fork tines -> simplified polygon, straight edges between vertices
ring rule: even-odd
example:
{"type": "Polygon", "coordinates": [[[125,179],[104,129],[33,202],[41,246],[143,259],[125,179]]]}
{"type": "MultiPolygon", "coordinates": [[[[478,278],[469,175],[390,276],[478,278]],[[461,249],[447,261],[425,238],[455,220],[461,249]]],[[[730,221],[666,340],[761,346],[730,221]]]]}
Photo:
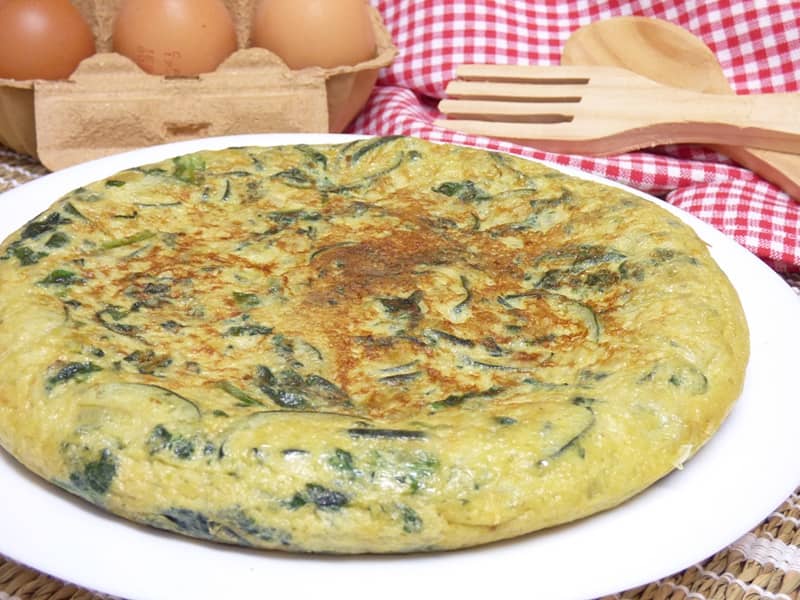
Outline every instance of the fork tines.
{"type": "Polygon", "coordinates": [[[575,117],[574,108],[567,105],[580,103],[592,77],[579,67],[560,68],[514,65],[486,65],[470,64],[458,67],[456,80],[451,81],[446,88],[448,99],[440,101],[439,110],[453,119],[465,119],[478,118],[483,121],[508,122],[548,123],[569,122],[575,117]]]}

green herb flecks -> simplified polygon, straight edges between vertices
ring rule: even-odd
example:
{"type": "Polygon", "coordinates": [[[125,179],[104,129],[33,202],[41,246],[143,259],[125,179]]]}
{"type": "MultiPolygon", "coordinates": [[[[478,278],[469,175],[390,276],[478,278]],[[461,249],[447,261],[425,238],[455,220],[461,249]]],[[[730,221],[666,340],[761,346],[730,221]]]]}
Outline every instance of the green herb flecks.
{"type": "Polygon", "coordinates": [[[533,266],[546,269],[535,284],[537,288],[551,290],[566,288],[573,292],[596,291],[602,292],[618,284],[625,276],[623,265],[627,258],[625,254],[614,249],[602,245],[582,244],[572,244],[546,252],[533,260],[533,266]]]}
{"type": "Polygon", "coordinates": [[[285,530],[270,526],[264,526],[256,522],[253,518],[248,515],[239,507],[235,507],[221,512],[219,516],[222,521],[225,525],[227,530],[231,530],[239,532],[243,537],[254,537],[260,540],[269,542],[273,541],[277,541],[286,546],[291,545],[291,534],[285,530]]]}
{"type": "Polygon", "coordinates": [[[563,429],[561,441],[553,440],[561,445],[538,461],[538,466],[543,468],[547,467],[556,459],[561,457],[571,450],[575,450],[579,458],[585,458],[585,449],[581,446],[580,442],[593,428],[596,423],[596,416],[593,406],[598,400],[581,396],[571,398],[570,403],[582,412],[578,415],[574,415],[563,429]]]}
{"type": "Polygon", "coordinates": [[[177,410],[183,419],[194,419],[200,416],[201,412],[196,402],[181,394],[171,389],[159,385],[147,383],[137,383],[118,382],[114,383],[106,384],[110,392],[115,394],[128,395],[126,389],[139,390],[136,394],[137,398],[146,395],[155,399],[158,406],[177,410]]]}
{"type": "Polygon", "coordinates": [[[298,222],[319,221],[322,217],[321,213],[316,211],[296,210],[285,210],[283,211],[270,211],[266,216],[275,223],[279,231],[291,226],[295,226],[298,222]]]}
{"type": "Polygon", "coordinates": [[[69,243],[69,237],[66,233],[62,232],[54,232],[48,239],[45,243],[46,248],[61,248],[65,246],[69,243]]]}
{"type": "Polygon", "coordinates": [[[180,532],[193,537],[204,539],[212,539],[210,521],[204,514],[193,510],[182,508],[171,508],[161,514],[175,529],[180,532]]]}
{"type": "Polygon", "coordinates": [[[324,170],[327,169],[327,156],[313,147],[305,144],[300,144],[293,147],[294,149],[302,153],[310,162],[313,166],[321,168],[324,170]]]}
{"type": "Polygon", "coordinates": [[[348,496],[343,493],[330,489],[315,483],[308,483],[303,491],[297,492],[288,503],[289,508],[294,510],[310,504],[321,510],[330,511],[337,511],[348,504],[349,500],[348,496]]]}
{"type": "Polygon", "coordinates": [[[597,401],[597,399],[591,397],[585,396],[574,396],[570,401],[574,406],[588,407],[586,408],[593,406],[597,401]]]}
{"type": "Polygon", "coordinates": [[[173,158],[173,176],[180,181],[191,184],[199,184],[203,182],[205,178],[206,164],[204,159],[199,154],[189,154],[173,158]]]}
{"type": "Polygon", "coordinates": [[[484,190],[476,185],[475,181],[469,180],[462,181],[452,181],[444,182],[431,190],[437,193],[450,197],[454,197],[464,202],[480,202],[489,200],[493,197],[484,190]]]}
{"type": "Polygon", "coordinates": [[[423,371],[414,371],[412,372],[383,376],[377,379],[380,383],[392,386],[397,386],[409,383],[418,379],[423,375],[423,371]]]}
{"type": "Polygon", "coordinates": [[[164,451],[169,451],[172,455],[181,460],[189,460],[194,456],[197,444],[194,439],[179,435],[175,435],[171,432],[163,425],[158,424],[151,432],[146,441],[146,447],[150,455],[154,455],[164,451]]]}
{"type": "Polygon", "coordinates": [[[422,300],[424,295],[422,291],[417,290],[407,297],[400,297],[378,298],[379,302],[388,314],[402,318],[407,318],[413,323],[419,320],[422,315],[422,310],[419,304],[422,300]]]}
{"type": "Polygon", "coordinates": [[[427,482],[436,475],[440,467],[440,462],[436,456],[426,451],[418,449],[411,451],[395,447],[391,449],[377,449],[369,454],[365,461],[364,472],[369,474],[371,480],[379,485],[383,481],[405,484],[411,494],[415,494],[425,487],[427,482]]]}
{"type": "Polygon", "coordinates": [[[394,366],[384,368],[380,369],[381,372],[386,374],[393,373],[400,373],[408,370],[416,366],[419,362],[419,360],[414,360],[409,362],[394,366]]]}
{"type": "Polygon", "coordinates": [[[20,235],[22,240],[37,238],[47,232],[53,231],[62,225],[71,224],[73,220],[63,217],[59,212],[55,212],[38,221],[33,221],[27,224],[23,229],[20,235]]]}
{"type": "Polygon", "coordinates": [[[58,363],[50,368],[56,372],[48,377],[47,377],[45,386],[48,391],[57,386],[73,380],[81,381],[84,380],[92,374],[102,370],[101,367],[89,361],[86,362],[69,362],[65,364],[58,363]]]}
{"type": "Polygon", "coordinates": [[[328,459],[328,464],[335,469],[351,475],[355,475],[355,466],[353,457],[351,453],[340,448],[336,448],[333,454],[328,459]]]}
{"type": "Polygon", "coordinates": [[[706,393],[708,389],[708,377],[693,365],[685,365],[676,367],[669,376],[668,381],[670,384],[687,392],[691,395],[700,395],[706,393]]]}
{"type": "Polygon", "coordinates": [[[344,242],[340,242],[333,244],[320,247],[314,250],[309,256],[309,263],[324,253],[329,251],[334,250],[339,248],[352,246],[356,244],[356,242],[350,242],[346,241],[344,242]]]}
{"type": "Polygon", "coordinates": [[[126,311],[117,306],[111,305],[95,313],[95,320],[108,330],[120,335],[131,337],[137,337],[141,330],[139,326],[119,322],[130,314],[126,311]]]}
{"type": "Polygon", "coordinates": [[[476,367],[480,369],[495,371],[500,371],[522,373],[527,373],[533,369],[528,366],[522,366],[483,361],[484,360],[477,360],[467,356],[463,356],[462,360],[465,365],[476,367]]]}
{"type": "Polygon", "coordinates": [[[392,163],[364,176],[357,180],[346,184],[334,185],[329,186],[326,191],[332,193],[344,193],[351,190],[366,189],[370,188],[374,182],[401,167],[407,161],[413,159],[416,153],[412,152],[399,152],[392,163]]]}
{"type": "Polygon", "coordinates": [[[235,337],[250,336],[263,336],[270,335],[273,331],[272,327],[254,323],[248,322],[249,315],[243,315],[242,319],[244,323],[240,325],[235,325],[230,327],[223,332],[223,335],[227,337],[231,336],[235,337]]]}
{"type": "Polygon", "coordinates": [[[603,371],[595,371],[588,369],[583,369],[578,374],[578,383],[584,385],[590,385],[593,383],[601,381],[611,376],[611,373],[603,371]]]}
{"type": "Polygon", "coordinates": [[[309,407],[347,406],[351,403],[348,395],[335,384],[321,376],[314,374],[304,376],[292,369],[285,369],[275,374],[267,367],[262,365],[257,367],[255,381],[260,390],[279,406],[283,408],[298,409],[309,407]]]}
{"type": "Polygon", "coordinates": [[[220,200],[224,202],[229,200],[233,194],[233,190],[230,179],[226,179],[223,191],[220,200]]]}
{"type": "Polygon", "coordinates": [[[156,374],[160,371],[168,368],[173,362],[171,356],[164,354],[158,354],[152,350],[137,350],[125,356],[122,360],[135,367],[137,371],[141,374],[151,375],[156,374]]]}
{"type": "Polygon", "coordinates": [[[238,406],[264,406],[263,402],[251,396],[229,381],[222,381],[217,383],[217,387],[239,401],[238,406]]]}
{"type": "Polygon", "coordinates": [[[427,438],[427,434],[421,430],[399,429],[356,427],[347,429],[347,433],[354,438],[388,439],[419,440],[427,438]]]}
{"type": "Polygon", "coordinates": [[[290,168],[276,173],[271,176],[271,179],[278,181],[290,187],[302,189],[309,189],[315,187],[316,183],[315,179],[304,171],[295,167],[290,168]]]}
{"type": "Polygon", "coordinates": [[[84,279],[75,273],[71,271],[63,269],[56,269],[48,274],[48,275],[37,283],[49,286],[53,285],[62,286],[67,286],[84,283],[84,279]]]}
{"type": "Polygon", "coordinates": [[[305,385],[310,394],[316,399],[321,401],[328,406],[349,406],[351,403],[349,396],[338,386],[324,377],[314,374],[310,374],[305,377],[305,385]]]}
{"type": "Polygon", "coordinates": [[[272,341],[275,352],[293,366],[299,367],[303,365],[295,359],[295,349],[293,341],[282,334],[277,334],[273,336],[272,341]]]}
{"type": "Polygon", "coordinates": [[[77,210],[71,202],[66,202],[64,205],[64,211],[69,214],[80,219],[80,220],[85,221],[87,220],[85,216],[77,210]]]}
{"type": "Polygon", "coordinates": [[[514,309],[517,302],[530,299],[543,302],[551,308],[556,314],[569,321],[582,323],[586,329],[586,337],[593,341],[598,341],[602,330],[600,321],[597,314],[589,304],[573,298],[561,293],[542,289],[536,289],[516,294],[511,294],[497,297],[498,302],[507,309],[514,309]]]}
{"type": "Polygon", "coordinates": [[[509,351],[500,346],[497,342],[493,337],[487,337],[482,339],[480,343],[481,347],[492,357],[499,357],[507,355],[509,351]]]}
{"type": "Polygon", "coordinates": [[[459,302],[453,309],[453,314],[459,315],[468,307],[472,299],[472,294],[468,279],[464,275],[460,275],[460,282],[465,293],[464,299],[459,302]]]}
{"type": "Polygon", "coordinates": [[[666,263],[676,261],[683,262],[695,266],[699,265],[699,262],[697,258],[675,250],[670,248],[657,248],[649,253],[649,263],[654,266],[660,266],[666,263]]]}
{"type": "Polygon", "coordinates": [[[534,264],[546,263],[559,268],[566,268],[575,272],[584,270],[593,266],[623,261],[626,257],[625,254],[607,246],[592,244],[569,244],[562,247],[557,248],[540,255],[534,260],[534,264]]]}
{"type": "Polygon", "coordinates": [[[109,491],[117,472],[117,465],[110,450],[104,449],[96,460],[86,463],[81,471],[72,472],[70,476],[70,484],[82,495],[91,498],[99,496],[103,496],[109,491]]]}
{"type": "Polygon", "coordinates": [[[162,425],[157,425],[152,431],[146,442],[146,446],[149,454],[152,455],[157,453],[166,448],[172,439],[172,434],[162,425]]]}
{"type": "Polygon", "coordinates": [[[524,185],[534,191],[537,187],[535,178],[529,174],[519,169],[515,165],[515,161],[511,159],[510,155],[494,151],[490,151],[488,154],[493,161],[498,167],[511,173],[520,179],[524,180],[524,185]]]}
{"type": "Polygon", "coordinates": [[[609,289],[616,285],[623,278],[619,271],[608,269],[599,269],[577,275],[573,271],[553,269],[546,272],[535,285],[539,288],[551,290],[563,288],[568,288],[572,290],[579,290],[583,289],[590,290],[594,289],[601,292],[609,289]]]}
{"type": "MultiPolygon", "coordinates": [[[[69,195],[70,198],[81,202],[92,203],[99,202],[107,198],[104,194],[96,192],[85,187],[79,187],[72,191],[69,195]]],[[[74,209],[74,206],[69,201],[65,207],[68,213],[70,207],[74,209]]]]}
{"type": "Polygon", "coordinates": [[[432,410],[439,410],[452,407],[459,406],[470,400],[477,399],[484,399],[496,397],[504,391],[502,387],[497,386],[493,386],[487,389],[472,391],[461,394],[450,394],[442,400],[434,402],[429,405],[432,410]]]}
{"type": "Polygon", "coordinates": [[[149,230],[145,230],[122,238],[110,240],[103,243],[99,246],[103,250],[108,250],[120,247],[129,246],[152,238],[157,234],[149,230]]]}
{"type": "Polygon", "coordinates": [[[533,377],[527,377],[521,381],[526,384],[532,386],[533,389],[538,390],[552,390],[561,388],[565,388],[570,386],[570,384],[561,382],[558,383],[542,381],[533,377]]]}
{"type": "Polygon", "coordinates": [[[48,256],[47,252],[35,251],[28,247],[17,243],[15,243],[10,245],[4,258],[15,257],[19,262],[20,266],[30,266],[39,262],[43,258],[48,256]]]}
{"type": "MultiPolygon", "coordinates": [[[[270,176],[272,180],[297,189],[315,189],[324,200],[331,194],[346,194],[351,191],[368,188],[377,179],[400,167],[408,159],[413,158],[414,152],[399,152],[395,161],[375,172],[360,176],[356,181],[336,181],[332,174],[339,172],[335,169],[331,169],[326,155],[307,145],[296,148],[305,155],[304,168],[293,167],[279,171],[270,176]]],[[[342,146],[339,151],[338,160],[343,162],[346,169],[355,165],[365,156],[400,136],[388,136],[363,141],[359,140],[342,146]]]]}
{"type": "Polygon", "coordinates": [[[403,137],[399,135],[393,135],[391,136],[384,136],[370,139],[360,143],[359,142],[356,149],[350,156],[351,164],[356,164],[365,156],[371,152],[403,137]]]}
{"type": "Polygon", "coordinates": [[[435,329],[425,329],[423,335],[434,343],[438,343],[438,341],[444,341],[450,344],[457,346],[471,348],[476,345],[474,341],[469,339],[463,338],[441,330],[435,329]]]}
{"type": "Polygon", "coordinates": [[[400,505],[400,513],[403,526],[403,531],[408,534],[419,533],[423,528],[423,521],[417,512],[407,505],[400,505]]]}
{"type": "Polygon", "coordinates": [[[245,546],[253,545],[252,538],[268,542],[276,541],[285,546],[291,545],[291,534],[284,530],[273,527],[262,526],[239,507],[235,506],[210,516],[200,511],[181,507],[172,507],[162,512],[159,516],[164,521],[155,521],[154,525],[174,530],[189,536],[201,539],[214,540],[245,546]]]}

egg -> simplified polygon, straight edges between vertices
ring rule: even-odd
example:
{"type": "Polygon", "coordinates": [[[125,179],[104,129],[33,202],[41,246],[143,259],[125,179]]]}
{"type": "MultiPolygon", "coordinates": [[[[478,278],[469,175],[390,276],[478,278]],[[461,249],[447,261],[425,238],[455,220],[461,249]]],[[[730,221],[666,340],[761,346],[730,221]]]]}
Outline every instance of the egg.
{"type": "Polygon", "coordinates": [[[23,80],[42,79],[65,79],[74,71],[80,62],[95,53],[95,41],[91,29],[78,10],[67,0],[0,0],[0,78],[23,80]]]}
{"type": "Polygon", "coordinates": [[[152,74],[171,76],[191,76],[213,71],[231,54],[238,48],[234,21],[222,0],[123,0],[115,19],[113,29],[113,50],[133,60],[143,70],[152,74]]]}
{"type": "Polygon", "coordinates": [[[318,66],[327,68],[345,65],[354,65],[373,58],[376,52],[376,42],[366,0],[261,0],[257,3],[251,24],[251,45],[268,49],[277,55],[292,69],[300,69],[311,66],[318,66]]]}

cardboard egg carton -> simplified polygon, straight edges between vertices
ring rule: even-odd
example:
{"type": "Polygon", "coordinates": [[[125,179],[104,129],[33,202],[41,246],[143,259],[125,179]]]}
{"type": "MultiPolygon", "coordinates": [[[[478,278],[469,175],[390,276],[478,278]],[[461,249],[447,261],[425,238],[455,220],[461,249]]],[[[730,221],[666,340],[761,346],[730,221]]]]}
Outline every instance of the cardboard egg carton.
{"type": "Polygon", "coordinates": [[[98,52],[82,62],[67,81],[21,81],[0,78],[0,144],[34,157],[51,170],[135,148],[199,137],[253,133],[341,132],[365,105],[381,67],[390,65],[397,53],[376,9],[370,8],[377,45],[376,57],[360,64],[329,68],[314,67],[292,71],[276,55],[262,48],[249,48],[250,22],[257,0],[224,0],[236,24],[238,49],[213,72],[193,77],[168,77],[146,74],[131,60],[112,51],[113,20],[121,0],[72,0],[92,28],[98,52]]]}

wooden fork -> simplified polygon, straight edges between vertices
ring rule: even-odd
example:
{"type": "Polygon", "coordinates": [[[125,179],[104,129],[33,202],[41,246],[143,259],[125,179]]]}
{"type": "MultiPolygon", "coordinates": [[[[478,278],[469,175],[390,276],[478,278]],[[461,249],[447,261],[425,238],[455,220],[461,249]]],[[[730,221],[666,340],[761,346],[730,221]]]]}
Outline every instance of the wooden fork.
{"type": "Polygon", "coordinates": [[[446,88],[447,98],[439,102],[439,110],[449,118],[437,120],[436,125],[465,133],[497,137],[522,143],[552,152],[606,155],[673,143],[690,143],[738,145],[800,154],[800,94],[720,95],[701,93],[665,86],[618,67],[470,65],[458,66],[455,79],[446,88]]]}

